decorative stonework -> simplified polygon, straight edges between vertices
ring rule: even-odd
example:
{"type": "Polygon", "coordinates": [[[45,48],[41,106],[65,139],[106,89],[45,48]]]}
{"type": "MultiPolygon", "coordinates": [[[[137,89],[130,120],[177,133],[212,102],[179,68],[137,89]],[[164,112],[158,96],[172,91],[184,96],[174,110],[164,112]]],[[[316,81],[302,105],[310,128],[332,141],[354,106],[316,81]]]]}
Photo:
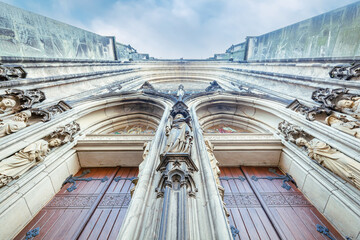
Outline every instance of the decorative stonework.
{"type": "Polygon", "coordinates": [[[355,63],[355,62],[351,64],[347,64],[336,66],[329,72],[329,76],[332,78],[336,78],[342,80],[350,80],[353,78],[355,78],[360,77],[360,63],[355,63]]]}
{"type": "Polygon", "coordinates": [[[218,83],[218,82],[214,80],[214,81],[210,83],[210,87],[209,85],[205,90],[205,92],[220,92],[225,91],[218,83]]]}
{"type": "Polygon", "coordinates": [[[307,120],[312,121],[314,121],[317,114],[325,113],[329,115],[330,113],[331,115],[332,110],[329,109],[321,106],[319,107],[309,107],[301,103],[296,99],[286,107],[292,110],[305,116],[307,120]]]}
{"type": "Polygon", "coordinates": [[[298,126],[291,124],[288,122],[284,120],[283,122],[279,123],[278,128],[280,132],[284,137],[286,141],[291,141],[289,142],[295,143],[296,139],[300,137],[305,137],[309,136],[303,131],[303,129],[298,126]]]}
{"type": "Polygon", "coordinates": [[[0,109],[1,107],[0,113],[11,112],[9,113],[14,113],[31,108],[34,104],[42,102],[46,99],[45,94],[41,91],[37,89],[25,90],[13,89],[9,89],[7,90],[6,90],[4,95],[0,95],[0,109]]]}
{"type": "Polygon", "coordinates": [[[360,138],[360,121],[359,121],[352,119],[348,119],[350,118],[346,116],[342,116],[332,115],[330,116],[328,116],[325,120],[326,124],[345,133],[349,134],[357,138],[360,138]]]}
{"type": "Polygon", "coordinates": [[[21,66],[17,65],[12,65],[6,64],[8,65],[2,65],[0,62],[0,81],[6,81],[21,78],[26,78],[27,74],[26,72],[21,66]]]}
{"type": "Polygon", "coordinates": [[[3,137],[10,134],[17,132],[22,129],[28,126],[28,122],[30,117],[32,116],[31,111],[27,110],[17,113],[9,119],[3,120],[0,119],[0,137],[3,137]]]}
{"type": "Polygon", "coordinates": [[[72,109],[72,107],[70,105],[63,101],[59,101],[58,104],[44,108],[32,108],[31,111],[33,115],[37,115],[42,117],[41,121],[46,122],[52,120],[55,116],[68,110],[72,109]]]}
{"type": "Polygon", "coordinates": [[[18,178],[28,171],[30,169],[44,160],[49,153],[52,148],[56,148],[63,144],[67,143],[73,139],[73,135],[77,133],[80,129],[77,123],[73,122],[62,127],[59,127],[56,131],[42,139],[39,140],[29,145],[24,149],[5,159],[0,162],[0,188],[6,185],[13,180],[18,178]]]}

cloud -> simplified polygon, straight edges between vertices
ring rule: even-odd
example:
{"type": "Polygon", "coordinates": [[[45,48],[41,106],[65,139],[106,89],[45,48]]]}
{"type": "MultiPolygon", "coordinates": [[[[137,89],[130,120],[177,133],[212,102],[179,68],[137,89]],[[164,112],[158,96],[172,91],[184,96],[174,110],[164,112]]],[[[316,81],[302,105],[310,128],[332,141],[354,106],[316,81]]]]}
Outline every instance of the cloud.
{"type": "Polygon", "coordinates": [[[351,3],[356,0],[222,0],[81,0],[6,0],[4,1],[61,21],[107,36],[116,36],[117,41],[126,44],[130,44],[140,52],[148,53],[152,56],[160,58],[208,58],[214,54],[223,52],[233,44],[243,42],[246,36],[257,36],[317,15],[351,3]]]}

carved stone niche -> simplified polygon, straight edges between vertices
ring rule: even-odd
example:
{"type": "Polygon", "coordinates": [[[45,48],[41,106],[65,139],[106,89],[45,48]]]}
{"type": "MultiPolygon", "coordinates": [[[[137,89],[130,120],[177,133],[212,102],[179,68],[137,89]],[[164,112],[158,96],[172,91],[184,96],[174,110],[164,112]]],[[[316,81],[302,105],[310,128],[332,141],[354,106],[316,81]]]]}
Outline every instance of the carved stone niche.
{"type": "Polygon", "coordinates": [[[13,89],[9,89],[7,90],[6,90],[4,95],[0,95],[0,113],[4,113],[6,111],[13,113],[19,112],[19,111],[31,108],[34,104],[42,102],[46,99],[45,94],[41,91],[37,89],[25,90],[13,89]]]}
{"type": "Polygon", "coordinates": [[[325,113],[329,116],[332,112],[332,110],[328,108],[322,106],[318,107],[309,107],[301,103],[296,99],[286,107],[292,110],[305,116],[307,120],[312,121],[313,121],[316,119],[316,115],[318,114],[325,113]]]}
{"type": "Polygon", "coordinates": [[[49,121],[54,118],[55,115],[62,113],[70,109],[72,109],[72,107],[64,101],[59,101],[58,104],[41,109],[39,108],[35,108],[31,109],[31,113],[34,115],[36,115],[42,117],[41,121],[45,122],[49,121]]]}
{"type": "Polygon", "coordinates": [[[298,126],[291,124],[288,122],[284,120],[284,121],[279,123],[278,128],[280,132],[284,137],[286,141],[291,141],[289,142],[295,143],[297,139],[301,137],[302,138],[310,139],[311,137],[311,136],[304,132],[302,128],[298,126]]]}
{"type": "Polygon", "coordinates": [[[340,112],[348,114],[357,119],[360,119],[360,95],[353,94],[349,93],[349,90],[344,88],[334,89],[325,88],[320,88],[313,92],[312,97],[313,100],[322,104],[322,107],[332,110],[340,111],[340,112]]]}
{"type": "Polygon", "coordinates": [[[7,65],[9,64],[4,65],[0,64],[0,81],[6,81],[19,78],[26,78],[27,74],[26,72],[21,66],[17,65],[7,65]]]}
{"type": "Polygon", "coordinates": [[[356,78],[360,77],[360,63],[353,63],[351,64],[347,64],[336,66],[329,72],[329,76],[332,78],[335,78],[343,80],[351,80],[352,78],[356,78]]]}
{"type": "Polygon", "coordinates": [[[225,91],[218,83],[218,82],[214,80],[213,82],[210,82],[210,86],[208,86],[205,90],[205,92],[220,92],[225,91]]]}

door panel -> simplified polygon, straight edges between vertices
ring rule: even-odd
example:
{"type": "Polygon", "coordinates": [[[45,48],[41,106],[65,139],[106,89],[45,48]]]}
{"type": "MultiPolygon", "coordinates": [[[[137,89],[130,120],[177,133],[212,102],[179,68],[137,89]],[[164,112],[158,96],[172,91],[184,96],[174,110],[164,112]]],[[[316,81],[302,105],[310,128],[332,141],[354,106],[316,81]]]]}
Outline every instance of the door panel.
{"type": "Polygon", "coordinates": [[[230,215],[229,220],[230,224],[236,227],[239,231],[235,239],[279,239],[271,223],[267,217],[252,189],[239,168],[223,167],[225,168],[221,168],[221,174],[220,179],[225,191],[224,200],[229,211],[230,215]]]}
{"type": "Polygon", "coordinates": [[[287,181],[283,188],[283,179],[275,179],[269,180],[268,177],[277,177],[284,174],[277,168],[273,168],[278,175],[272,172],[266,167],[234,167],[229,167],[225,168],[221,168],[221,181],[225,190],[225,202],[230,212],[230,224],[232,224],[240,231],[236,238],[245,239],[279,239],[279,235],[287,239],[328,239],[316,230],[316,225],[319,224],[328,228],[335,239],[343,239],[341,236],[325,218],[318,212],[295,186],[293,183],[287,181]],[[230,177],[232,178],[224,181],[224,177],[230,177]],[[233,179],[239,177],[240,175],[241,179],[233,179]],[[286,188],[287,183],[290,187],[286,188]]]}
{"type": "MultiPolygon", "coordinates": [[[[137,176],[137,168],[92,168],[89,173],[81,177],[83,180],[91,177],[97,180],[75,182],[76,189],[66,190],[74,185],[70,183],[65,184],[59,192],[19,234],[15,239],[25,239],[26,233],[31,230],[40,227],[39,235],[35,239],[76,239],[80,237],[82,239],[113,239],[117,236],[130,201],[130,189],[132,186],[131,180],[122,178],[128,178],[137,176]]],[[[80,176],[84,170],[82,169],[74,176],[80,176]]]]}

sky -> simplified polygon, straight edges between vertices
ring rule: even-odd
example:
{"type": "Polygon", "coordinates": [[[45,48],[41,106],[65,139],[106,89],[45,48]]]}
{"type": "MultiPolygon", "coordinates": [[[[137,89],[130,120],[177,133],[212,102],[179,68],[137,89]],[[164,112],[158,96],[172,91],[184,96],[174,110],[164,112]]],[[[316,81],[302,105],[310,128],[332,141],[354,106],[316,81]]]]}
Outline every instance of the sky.
{"type": "Polygon", "coordinates": [[[87,30],[105,36],[115,36],[117,41],[124,44],[129,44],[142,53],[148,53],[153,57],[163,59],[194,58],[198,59],[211,57],[216,53],[222,53],[233,44],[244,42],[246,36],[257,36],[335,9],[357,1],[355,0],[0,0],[4,2],[87,30]]]}

